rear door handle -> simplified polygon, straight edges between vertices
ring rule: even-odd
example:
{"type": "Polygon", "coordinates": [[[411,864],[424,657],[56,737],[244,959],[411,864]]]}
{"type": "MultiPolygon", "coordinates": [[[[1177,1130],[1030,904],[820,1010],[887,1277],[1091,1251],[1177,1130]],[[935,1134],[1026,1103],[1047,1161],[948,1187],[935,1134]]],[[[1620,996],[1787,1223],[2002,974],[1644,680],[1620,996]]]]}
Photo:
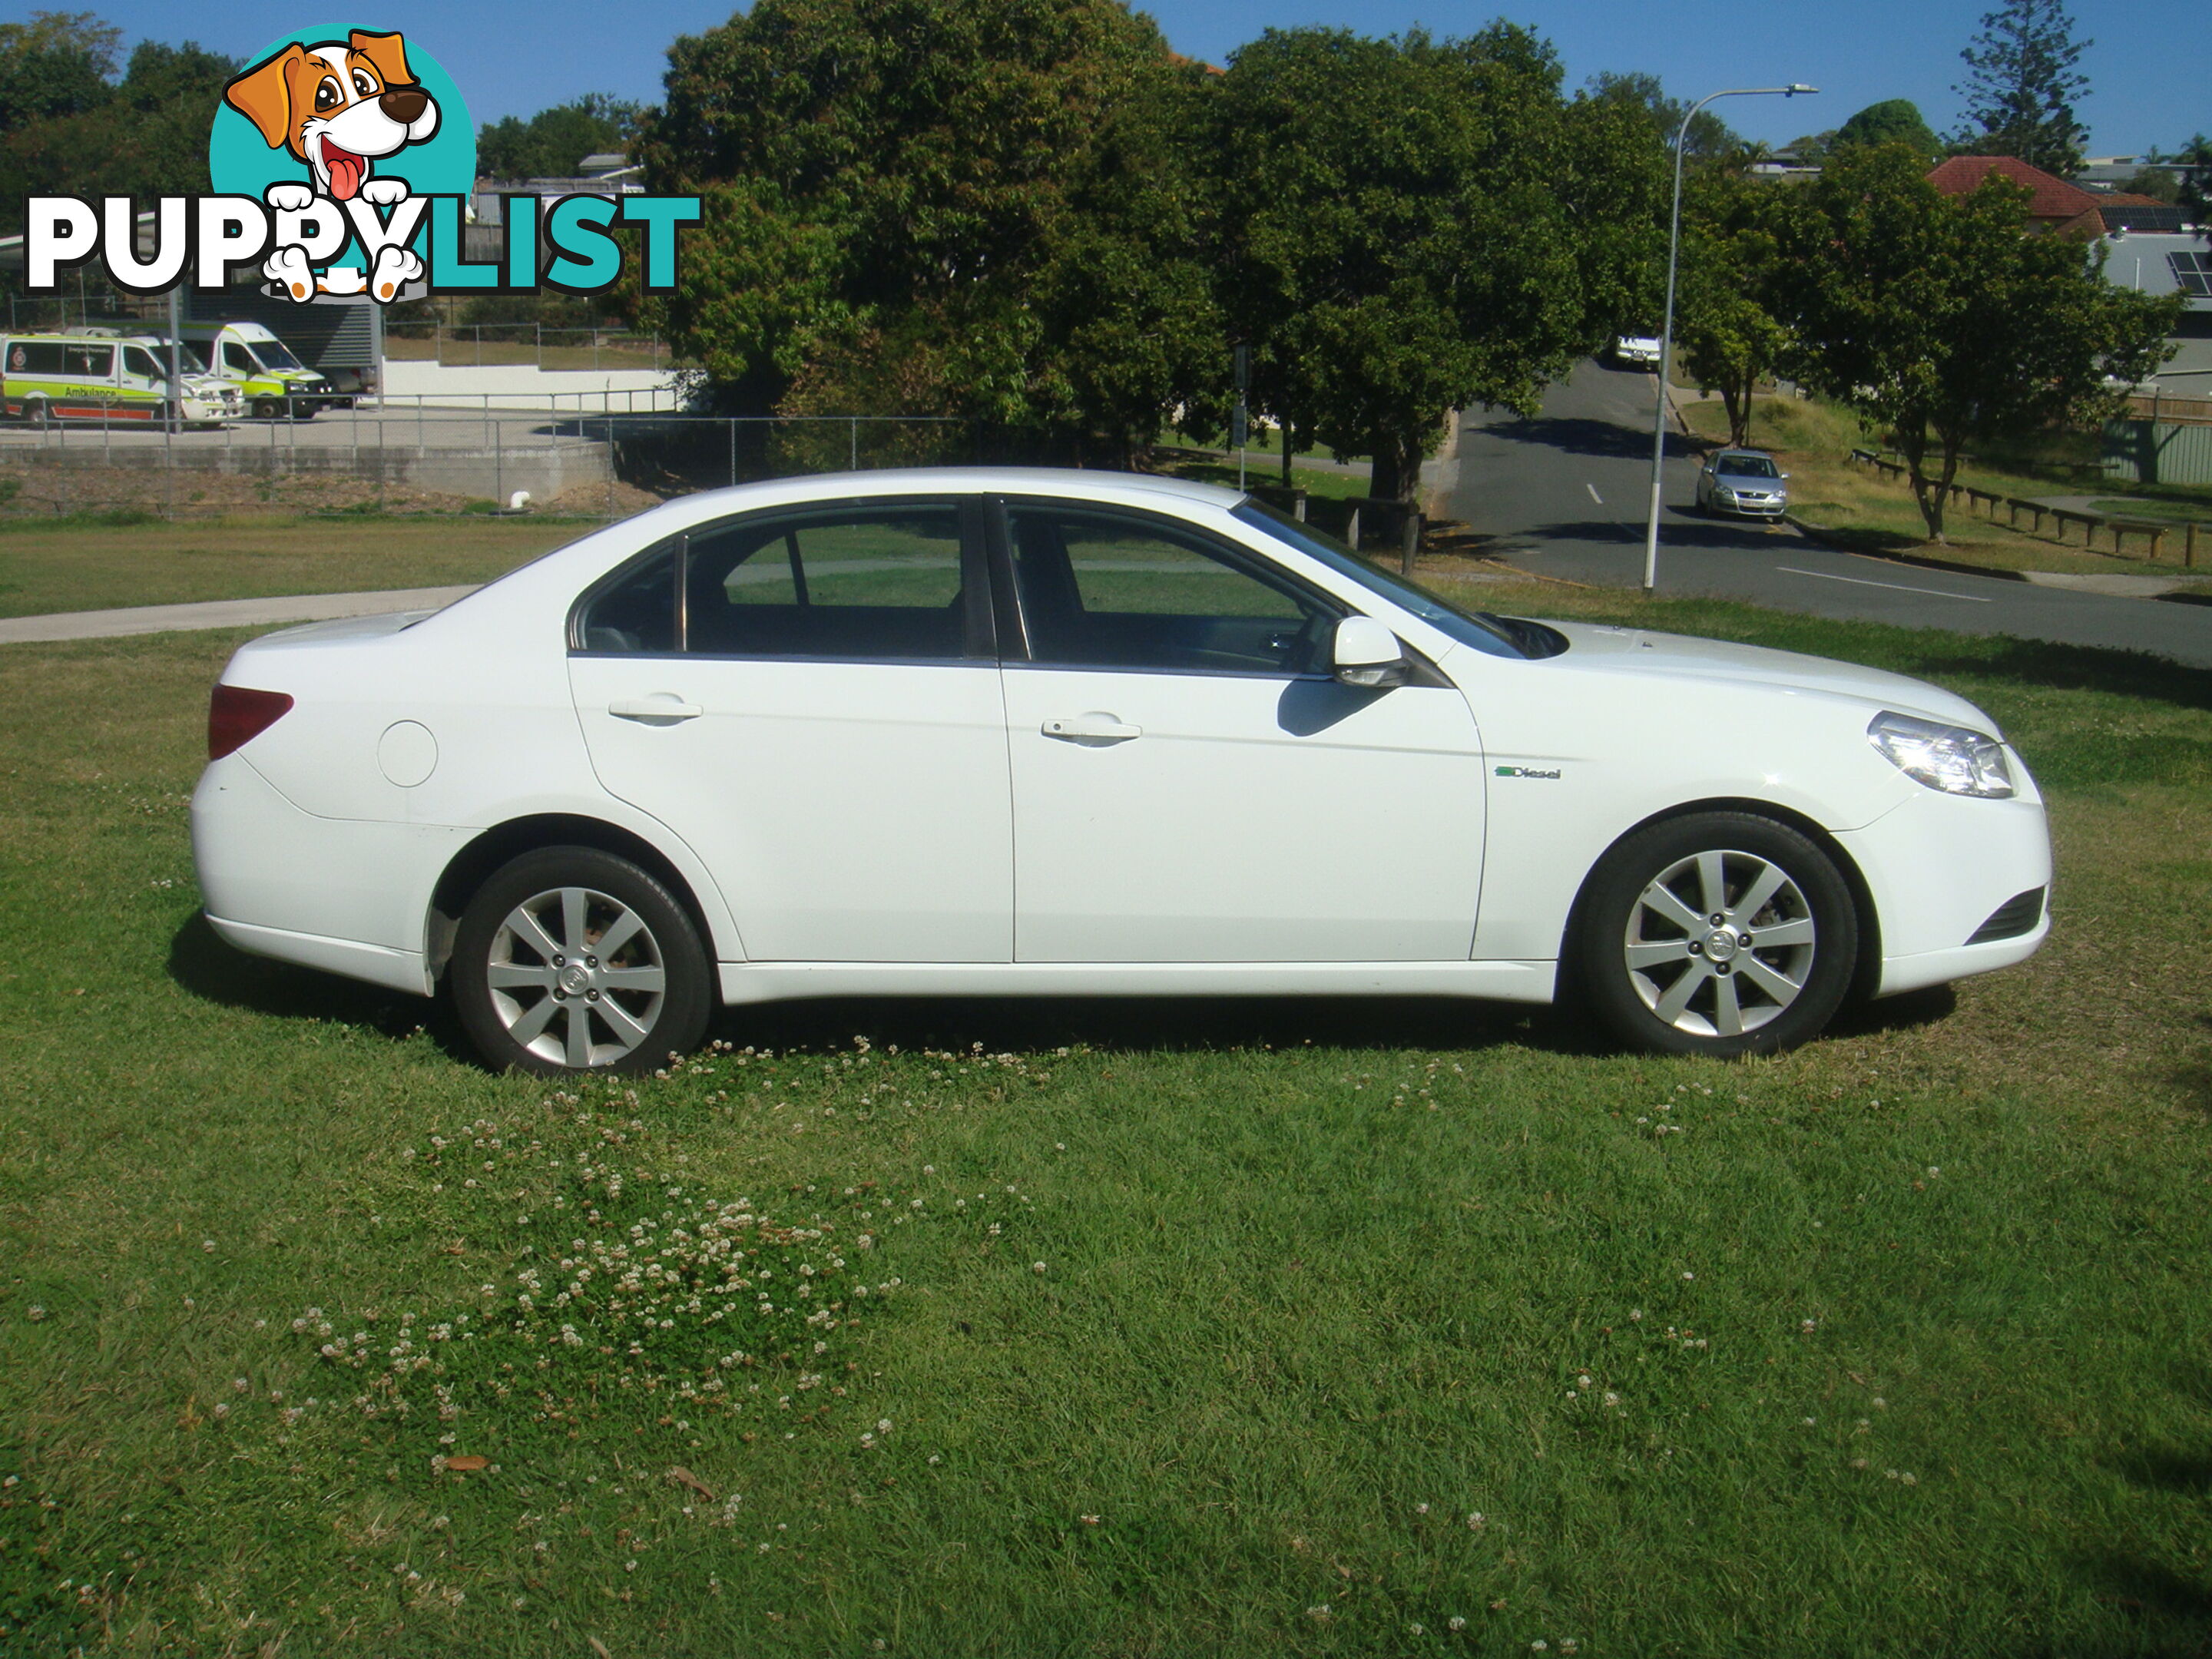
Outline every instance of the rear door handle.
{"type": "Polygon", "coordinates": [[[610,715],[649,726],[671,726],[698,717],[705,711],[699,706],[684,702],[672,693],[659,693],[641,697],[617,699],[607,707],[610,715]]]}
{"type": "Polygon", "coordinates": [[[1094,711],[1079,716],[1045,720],[1040,728],[1043,736],[1087,746],[1107,746],[1141,737],[1143,727],[1123,722],[1111,714],[1094,711]]]}

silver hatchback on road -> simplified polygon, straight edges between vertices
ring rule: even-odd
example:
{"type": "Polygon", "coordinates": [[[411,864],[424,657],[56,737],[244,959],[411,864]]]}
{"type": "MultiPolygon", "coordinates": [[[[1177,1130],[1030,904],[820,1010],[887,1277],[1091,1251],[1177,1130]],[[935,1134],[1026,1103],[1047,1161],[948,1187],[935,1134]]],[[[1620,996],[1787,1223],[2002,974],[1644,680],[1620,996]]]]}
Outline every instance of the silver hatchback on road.
{"type": "Polygon", "coordinates": [[[1726,448],[1708,458],[1699,471],[1696,489],[1696,504],[1702,512],[1778,520],[1788,508],[1787,477],[1769,454],[1752,450],[1726,448]]]}

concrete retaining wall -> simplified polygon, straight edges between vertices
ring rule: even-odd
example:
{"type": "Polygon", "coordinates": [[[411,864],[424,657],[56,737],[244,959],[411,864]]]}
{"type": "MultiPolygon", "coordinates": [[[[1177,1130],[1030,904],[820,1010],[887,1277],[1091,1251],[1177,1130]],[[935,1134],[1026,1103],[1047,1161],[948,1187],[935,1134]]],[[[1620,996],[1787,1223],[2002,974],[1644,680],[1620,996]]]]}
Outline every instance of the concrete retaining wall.
{"type": "MultiPolygon", "coordinates": [[[[542,502],[577,484],[606,483],[614,477],[608,446],[598,442],[487,449],[306,447],[297,447],[173,448],[166,458],[179,473],[228,473],[253,477],[323,476],[346,477],[503,501],[516,489],[526,489],[542,502]]],[[[67,451],[51,449],[21,459],[29,465],[59,468],[157,470],[165,465],[165,451],[155,445],[115,446],[107,454],[90,447],[67,451]]]]}
{"type": "Polygon", "coordinates": [[[540,369],[532,366],[449,366],[427,361],[386,358],[380,384],[384,397],[396,408],[420,401],[434,406],[480,407],[488,400],[492,409],[530,407],[620,413],[667,412],[680,407],[665,372],[647,370],[566,371],[540,369]]]}

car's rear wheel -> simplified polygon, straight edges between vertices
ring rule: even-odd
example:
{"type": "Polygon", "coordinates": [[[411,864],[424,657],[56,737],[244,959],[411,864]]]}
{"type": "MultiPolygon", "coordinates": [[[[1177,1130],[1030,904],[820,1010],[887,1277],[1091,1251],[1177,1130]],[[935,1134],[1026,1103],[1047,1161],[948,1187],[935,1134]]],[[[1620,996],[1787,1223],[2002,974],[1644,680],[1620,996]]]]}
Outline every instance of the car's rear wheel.
{"type": "Polygon", "coordinates": [[[526,854],[494,873],[467,906],[458,929],[449,972],[457,1012],[478,1050],[494,1068],[551,1075],[588,1071],[623,1073],[650,1071],[700,1042],[711,1011],[710,963],[696,928],[667,888],[636,864],[600,850],[567,846],[526,854]]]}
{"type": "Polygon", "coordinates": [[[1832,860],[1808,838],[1784,824],[1749,813],[1715,812],[1666,821],[1632,836],[1610,852],[1595,873],[1583,903],[1574,964],[1592,1008],[1619,1038],[1632,1045],[1657,1051],[1721,1057],[1774,1052],[1808,1041],[1825,1028],[1850,988],[1857,953],[1857,915],[1851,892],[1832,860]]]}

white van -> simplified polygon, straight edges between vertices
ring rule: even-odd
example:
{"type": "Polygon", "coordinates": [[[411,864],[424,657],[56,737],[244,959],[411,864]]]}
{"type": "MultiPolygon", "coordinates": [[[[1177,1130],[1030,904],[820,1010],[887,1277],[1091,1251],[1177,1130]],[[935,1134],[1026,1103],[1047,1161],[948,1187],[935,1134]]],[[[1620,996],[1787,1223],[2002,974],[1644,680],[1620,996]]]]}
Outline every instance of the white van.
{"type": "MultiPolygon", "coordinates": [[[[150,337],[73,333],[10,335],[0,341],[0,402],[8,416],[41,424],[67,421],[159,424],[171,411],[167,340],[150,337]]],[[[234,388],[198,372],[189,349],[182,353],[183,387],[177,410],[186,423],[215,424],[239,416],[242,404],[234,388]]]]}
{"type": "Polygon", "coordinates": [[[322,408],[347,401],[319,372],[306,365],[265,325],[249,321],[185,323],[181,337],[206,372],[233,385],[253,416],[262,419],[311,417],[322,408]]]}

